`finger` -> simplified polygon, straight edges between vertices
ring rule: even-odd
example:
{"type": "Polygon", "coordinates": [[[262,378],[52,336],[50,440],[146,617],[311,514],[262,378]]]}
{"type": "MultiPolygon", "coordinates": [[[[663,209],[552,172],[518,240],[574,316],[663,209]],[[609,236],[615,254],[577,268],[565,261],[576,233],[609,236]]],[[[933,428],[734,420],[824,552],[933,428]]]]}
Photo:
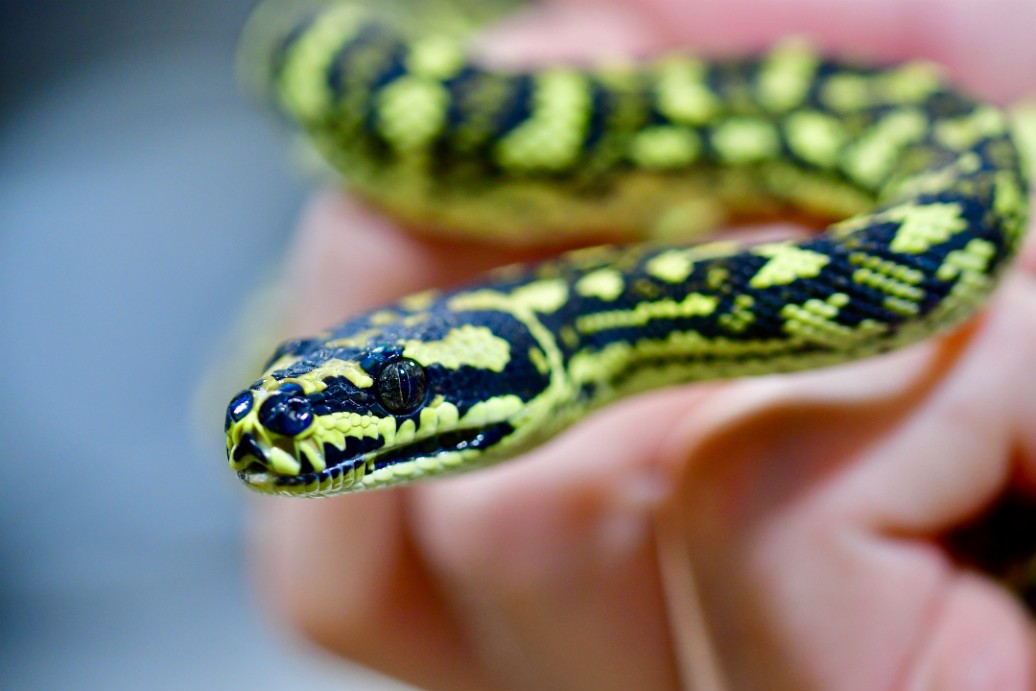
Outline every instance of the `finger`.
{"type": "Polygon", "coordinates": [[[1031,406],[1031,353],[1036,351],[1036,307],[1033,288],[1017,277],[1007,287],[985,324],[971,340],[918,347],[886,359],[804,376],[740,383],[712,401],[705,415],[686,421],[671,456],[689,469],[681,489],[688,548],[696,564],[710,627],[734,687],[771,686],[868,689],[892,687],[912,665],[912,652],[933,633],[927,623],[937,616],[950,581],[951,565],[929,538],[967,517],[998,494],[1012,476],[1012,443],[1024,429],[1029,437],[1036,412],[1031,406]],[[939,353],[967,346],[940,364],[939,353]],[[782,669],[790,676],[785,680],[773,680],[782,669]]]}
{"type": "MultiPolygon", "coordinates": [[[[312,639],[344,656],[426,687],[487,687],[482,674],[505,680],[514,664],[487,649],[494,639],[482,633],[491,610],[470,606],[462,594],[480,591],[470,584],[482,576],[487,583],[518,571],[478,573],[472,564],[450,569],[449,564],[475,559],[491,545],[508,544],[496,538],[445,529],[437,539],[433,526],[484,526],[475,504],[486,497],[502,501],[505,496],[545,498],[537,487],[543,463],[522,471],[523,482],[495,481],[494,492],[468,494],[461,483],[441,510],[427,508],[437,500],[418,501],[416,514],[410,510],[412,491],[371,493],[328,502],[290,502],[257,498],[258,519],[254,524],[253,543],[263,596],[286,621],[312,639]],[[452,543],[467,557],[440,555],[452,543]]],[[[611,668],[622,679],[633,671],[648,670],[650,686],[673,675],[658,608],[650,606],[652,589],[648,584],[634,597],[625,592],[639,581],[650,584],[654,563],[642,532],[625,538],[630,553],[623,562],[589,533],[605,531],[613,542],[644,516],[631,517],[616,508],[614,517],[607,497],[628,485],[615,466],[608,483],[583,487],[587,477],[596,477],[595,453],[578,450],[589,438],[601,444],[600,424],[572,441],[556,472],[541,477],[567,480],[556,483],[550,520],[530,523],[525,544],[538,546],[538,555],[528,554],[527,569],[540,568],[555,555],[568,551],[574,563],[573,543],[586,544],[586,573],[577,579],[572,573],[560,580],[578,585],[583,598],[569,600],[591,609],[620,597],[643,623],[631,628],[609,606],[597,610],[591,632],[607,640],[584,648],[601,665],[589,666],[600,674],[611,668]],[[605,528],[589,517],[572,527],[573,504],[597,501],[605,528]],[[634,648],[645,665],[618,664],[634,648]],[[558,549],[561,529],[569,529],[567,547],[558,549]],[[589,596],[591,584],[602,597],[589,596]],[[588,463],[567,463],[584,457],[588,463]]],[[[339,315],[375,305],[400,293],[455,279],[458,274],[473,273],[501,260],[405,238],[375,214],[336,194],[320,195],[304,218],[288,275],[302,303],[291,332],[306,333],[335,320],[339,315]]],[[[562,663],[572,664],[556,653],[587,635],[560,636],[559,620],[590,627],[591,617],[557,618],[565,597],[550,597],[547,587],[537,604],[517,613],[525,623],[514,624],[529,645],[514,648],[516,658],[543,656],[556,679],[563,679],[562,663]],[[529,633],[535,627],[554,636],[529,633]]],[[[604,427],[617,442],[608,444],[612,465],[627,461],[660,433],[666,413],[685,409],[664,398],[627,419],[620,409],[604,427]]],[[[529,584],[529,594],[549,580],[545,575],[529,584]]]]}
{"type": "MultiPolygon", "coordinates": [[[[1028,346],[1030,355],[1019,374],[1021,378],[1017,393],[1018,399],[1018,406],[1012,419],[1014,437],[1018,440],[1017,459],[1023,491],[1029,493],[1036,491],[1036,367],[1034,367],[1032,354],[1036,352],[1036,342],[1030,341],[1028,346]]],[[[1019,275],[1019,289],[1027,298],[1026,306],[1028,310],[1021,318],[1036,322],[1036,251],[1030,251],[1019,275]]],[[[1029,250],[1036,250],[1036,242],[1029,242],[1029,250]]]]}
{"type": "Polygon", "coordinates": [[[891,532],[912,534],[937,532],[974,513],[1003,489],[1012,475],[1015,448],[1030,437],[1036,414],[1032,393],[1036,385],[1036,372],[1031,365],[1036,346],[1036,289],[1018,273],[1007,282],[951,374],[928,399],[916,415],[902,421],[899,430],[885,438],[827,499],[841,510],[863,522],[891,532]]]}
{"type": "Polygon", "coordinates": [[[654,450],[676,417],[701,400],[705,392],[684,390],[619,404],[582,423],[578,428],[518,461],[465,477],[415,489],[413,499],[415,539],[427,554],[461,617],[475,635],[471,639],[509,688],[675,688],[678,684],[657,572],[650,516],[665,493],[666,479],[658,475],[654,450]]]}
{"type": "MultiPolygon", "coordinates": [[[[378,492],[330,502],[290,502],[257,497],[251,535],[260,595],[280,617],[314,641],[349,658],[421,685],[437,683],[450,688],[486,688],[479,661],[470,657],[464,634],[410,542],[400,493],[378,492]]],[[[407,237],[383,217],[336,193],[326,192],[316,197],[305,214],[285,275],[294,302],[284,334],[309,334],[342,318],[410,292],[454,281],[485,269],[496,261],[474,249],[423,242],[407,237]]]]}
{"type": "Polygon", "coordinates": [[[394,492],[375,492],[337,501],[293,503],[263,500],[263,519],[255,529],[263,596],[307,637],[348,658],[427,688],[675,688],[678,684],[656,571],[650,517],[666,485],[652,464],[654,443],[663,438],[674,417],[685,413],[706,392],[685,390],[619,405],[586,422],[569,435],[517,462],[462,478],[394,492]]]}
{"type": "Polygon", "coordinates": [[[1007,593],[980,577],[965,573],[954,577],[929,624],[930,635],[918,658],[918,662],[902,686],[906,691],[969,691],[973,689],[1031,689],[1036,682],[1034,673],[1030,623],[1007,593]]]}
{"type": "Polygon", "coordinates": [[[530,250],[489,247],[477,244],[417,238],[406,233],[382,214],[353,199],[330,190],[317,194],[305,213],[286,270],[288,289],[295,297],[286,331],[292,334],[312,333],[349,315],[372,308],[406,294],[430,288],[454,285],[496,266],[530,258],[530,250]]]}
{"type": "Polygon", "coordinates": [[[441,590],[428,571],[424,559],[411,543],[400,492],[380,492],[350,497],[348,501],[286,502],[268,498],[255,499],[255,518],[249,528],[259,597],[280,619],[312,641],[337,654],[428,689],[484,689],[493,686],[478,658],[472,656],[467,633],[441,596],[441,590]]]}
{"type": "MultiPolygon", "coordinates": [[[[506,263],[507,258],[492,257],[479,250],[466,254],[464,248],[410,242],[390,235],[392,231],[375,218],[332,198],[320,221],[309,226],[314,237],[303,240],[302,247],[314,252],[299,259],[305,269],[294,274],[305,283],[301,291],[311,298],[300,326],[304,331],[319,328],[338,317],[416,289],[457,280],[458,276],[470,275],[491,264],[506,263]]],[[[367,603],[380,602],[382,606],[408,594],[423,604],[437,600],[440,583],[427,583],[423,589],[409,585],[398,592],[390,588],[379,589],[359,576],[343,562],[361,568],[372,552],[384,544],[411,545],[410,537],[395,521],[400,515],[400,508],[384,499],[387,495],[373,495],[362,509],[355,501],[334,503],[344,508],[333,510],[330,502],[300,511],[300,515],[309,516],[278,537],[281,549],[290,551],[288,543],[298,537],[305,527],[365,524],[368,517],[384,517],[383,525],[392,530],[372,532],[381,540],[359,541],[346,534],[342,549],[322,560],[319,551],[327,535],[315,532],[309,550],[295,562],[294,578],[281,577],[284,588],[312,577],[318,572],[359,584],[367,603]],[[302,568],[308,560],[326,569],[302,568]],[[355,511],[345,508],[348,503],[356,506],[355,511]]],[[[338,648],[382,668],[396,669],[398,651],[388,650],[384,640],[391,640],[393,630],[384,631],[385,635],[361,640],[382,611],[377,605],[365,613],[346,612],[339,617],[334,607],[321,607],[318,599],[311,601],[309,611],[316,617],[325,636],[334,622],[346,622],[347,643],[338,648]]],[[[428,572],[419,551],[410,559],[406,548],[387,550],[386,568],[371,570],[384,578],[380,583],[411,583],[400,574],[428,572]]],[[[446,654],[423,659],[410,679],[433,679],[446,667],[466,664],[446,654]]],[[[439,625],[448,631],[456,625],[448,621],[451,605],[444,605],[445,610],[436,615],[440,623],[425,627],[424,636],[433,637],[439,625]]],[[[438,558],[429,581],[450,570],[438,558]]],[[[419,637],[409,641],[417,649],[424,644],[419,637]]],[[[536,626],[523,627],[531,633],[536,626]]],[[[467,611],[468,625],[473,615],[467,611]]]]}
{"type": "Polygon", "coordinates": [[[906,652],[918,635],[916,623],[928,608],[945,567],[923,554],[904,554],[891,565],[914,574],[909,586],[882,593],[878,589],[888,571],[874,574],[871,548],[861,550],[856,529],[817,511],[817,498],[827,492],[829,483],[915,404],[943,367],[936,346],[929,344],[881,360],[793,377],[776,377],[732,384],[682,421],[661,456],[683,473],[673,501],[679,508],[685,541],[669,548],[689,551],[713,643],[731,688],[816,688],[859,689],[887,688],[906,662],[906,652]]]}

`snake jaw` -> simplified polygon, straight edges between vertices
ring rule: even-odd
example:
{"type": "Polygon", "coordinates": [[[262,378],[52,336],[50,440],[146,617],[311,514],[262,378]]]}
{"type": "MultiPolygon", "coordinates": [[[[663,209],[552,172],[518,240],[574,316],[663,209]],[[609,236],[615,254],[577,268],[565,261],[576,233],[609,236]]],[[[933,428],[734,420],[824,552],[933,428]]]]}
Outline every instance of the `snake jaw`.
{"type": "MultiPolygon", "coordinates": [[[[358,454],[349,454],[345,449],[328,453],[320,451],[313,440],[278,440],[272,444],[259,443],[251,433],[242,433],[240,442],[231,449],[231,465],[245,484],[260,493],[296,496],[319,496],[404,482],[433,473],[442,473],[458,465],[464,458],[496,444],[515,431],[509,422],[499,422],[476,428],[455,430],[432,436],[403,446],[383,448],[358,454]],[[299,472],[308,463],[314,470],[299,472]],[[320,454],[316,463],[313,454],[320,454]]],[[[336,448],[325,446],[325,452],[336,448]]]]}
{"type": "Polygon", "coordinates": [[[362,475],[366,466],[362,456],[347,460],[335,462],[328,467],[328,457],[315,440],[308,438],[297,439],[272,435],[256,430],[240,433],[240,441],[229,449],[229,459],[231,467],[245,484],[261,493],[300,494],[318,494],[345,491],[362,475]]]}

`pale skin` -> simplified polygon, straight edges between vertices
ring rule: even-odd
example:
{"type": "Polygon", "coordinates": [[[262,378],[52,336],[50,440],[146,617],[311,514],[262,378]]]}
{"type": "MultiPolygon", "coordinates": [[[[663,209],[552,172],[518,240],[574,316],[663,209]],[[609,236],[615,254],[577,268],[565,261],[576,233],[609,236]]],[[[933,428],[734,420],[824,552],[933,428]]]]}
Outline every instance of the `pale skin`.
{"type": "MultiPolygon", "coordinates": [[[[470,476],[317,502],[257,498],[252,531],[259,593],[283,621],[335,653],[420,686],[437,689],[887,689],[1036,689],[1033,625],[1021,605],[990,579],[955,565],[937,539],[992,503],[1008,488],[1030,493],[1036,484],[1036,248],[1032,241],[983,316],[955,334],[871,361],[806,374],[690,386],[644,396],[607,408],[528,456],[470,476]]],[[[1023,0],[925,2],[878,0],[695,3],[676,0],[557,1],[547,10],[514,23],[482,46],[498,60],[533,61],[575,56],[644,53],[679,44],[715,51],[759,47],[786,33],[808,33],[826,47],[884,59],[923,57],[943,62],[968,88],[1002,102],[1035,92],[1036,38],[1036,4],[1023,0]]],[[[303,334],[412,291],[460,282],[489,267],[525,257],[499,249],[416,240],[385,219],[334,192],[318,196],[302,222],[288,273],[298,311],[286,331],[303,334]]]]}

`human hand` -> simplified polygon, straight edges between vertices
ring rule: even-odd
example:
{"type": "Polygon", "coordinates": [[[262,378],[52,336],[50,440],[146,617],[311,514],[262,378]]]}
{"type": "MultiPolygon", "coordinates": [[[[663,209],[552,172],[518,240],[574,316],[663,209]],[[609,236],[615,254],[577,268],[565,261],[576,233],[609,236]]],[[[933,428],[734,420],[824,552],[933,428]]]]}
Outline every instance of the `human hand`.
{"type": "MultiPolygon", "coordinates": [[[[1036,279],[1036,253],[1030,251],[979,322],[958,334],[875,360],[813,373],[688,387],[643,396],[608,408],[527,457],[461,478],[321,502],[259,499],[254,531],[261,590],[282,616],[330,650],[422,686],[434,688],[820,688],[824,689],[1031,688],[1036,685],[1030,625],[1021,607],[990,581],[956,567],[939,546],[938,537],[991,503],[1008,486],[1031,490],[1036,483],[1036,279]]],[[[564,45],[567,56],[593,47],[609,54],[644,53],[675,43],[713,51],[756,48],[787,32],[812,34],[825,48],[882,58],[928,57],[947,64],[969,87],[1003,100],[1036,89],[1036,81],[1017,66],[1036,64],[1036,43],[1029,39],[1036,9],[1027,3],[914,2],[756,3],[751,0],[688,6],[675,0],[614,1],[607,8],[571,1],[518,22],[512,33],[485,47],[511,58],[547,58],[551,46],[564,45]]],[[[316,201],[301,229],[290,274],[300,311],[290,330],[302,334],[411,291],[460,281],[488,267],[522,258],[505,251],[414,240],[351,202],[326,193],[316,201]]]]}

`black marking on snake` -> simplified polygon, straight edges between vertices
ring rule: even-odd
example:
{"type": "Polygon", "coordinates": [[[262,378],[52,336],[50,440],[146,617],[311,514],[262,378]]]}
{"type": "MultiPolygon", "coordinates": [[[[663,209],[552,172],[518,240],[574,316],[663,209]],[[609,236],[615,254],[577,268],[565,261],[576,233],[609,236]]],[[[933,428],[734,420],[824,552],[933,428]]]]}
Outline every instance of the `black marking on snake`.
{"type": "MultiPolygon", "coordinates": [[[[326,443],[324,447],[327,469],[316,473],[311,471],[292,476],[278,476],[275,481],[276,486],[302,486],[336,477],[357,467],[363,463],[367,462],[367,473],[417,457],[432,457],[441,453],[489,447],[515,431],[509,423],[499,423],[480,429],[460,430],[435,436],[394,449],[369,461],[364,461],[364,455],[375,451],[383,445],[381,439],[361,440],[354,441],[348,437],[345,451],[326,443]]],[[[247,476],[247,470],[238,473],[242,477],[247,476]]]]}
{"type": "MultiPolygon", "coordinates": [[[[395,37],[394,33],[382,24],[372,22],[366,24],[352,37],[341,45],[331,62],[326,75],[326,84],[334,95],[340,96],[345,90],[348,79],[353,79],[357,76],[348,72],[347,68],[353,67],[356,55],[363,50],[375,49],[379,54],[385,44],[389,42],[393,45],[399,45],[399,41],[395,37]]],[[[370,80],[370,75],[361,75],[370,80]]]]}
{"type": "Polygon", "coordinates": [[[416,457],[429,457],[444,452],[474,449],[491,446],[504,437],[513,433],[514,429],[509,423],[499,423],[480,429],[459,430],[436,436],[408,445],[397,448],[378,456],[369,466],[369,470],[377,470],[416,457]]]}
{"type": "Polygon", "coordinates": [[[267,361],[263,367],[264,370],[268,369],[271,365],[285,355],[303,357],[322,349],[322,341],[314,338],[307,339],[295,339],[286,341],[278,346],[274,353],[267,361]]]}
{"type": "Polygon", "coordinates": [[[232,459],[239,462],[249,456],[266,461],[266,456],[262,449],[256,442],[252,434],[247,432],[242,435],[240,440],[234,449],[232,459]]]}
{"type": "Polygon", "coordinates": [[[355,413],[361,415],[370,414],[376,405],[376,399],[366,390],[358,387],[344,377],[329,377],[322,380],[326,388],[322,391],[311,393],[308,397],[314,413],[319,416],[328,415],[334,413],[355,413]]]}
{"type": "Polygon", "coordinates": [[[533,100],[536,86],[533,75],[527,74],[516,74],[511,77],[507,86],[508,93],[494,119],[494,127],[490,138],[494,140],[501,139],[530,118],[533,112],[533,100]]]}
{"type": "Polygon", "coordinates": [[[596,80],[591,78],[588,82],[587,88],[589,92],[591,104],[590,109],[590,116],[585,129],[582,146],[584,152],[592,152],[608,130],[607,125],[615,106],[611,93],[596,80]]]}
{"type": "Polygon", "coordinates": [[[287,60],[287,56],[297,40],[303,36],[313,24],[317,16],[315,12],[298,20],[296,24],[279,39],[270,52],[267,64],[271,83],[275,83],[280,78],[287,60]]]}
{"type": "Polygon", "coordinates": [[[322,365],[328,360],[336,355],[333,349],[322,348],[293,363],[287,367],[271,372],[272,377],[277,380],[281,380],[287,378],[297,377],[310,371],[322,365]]]}

